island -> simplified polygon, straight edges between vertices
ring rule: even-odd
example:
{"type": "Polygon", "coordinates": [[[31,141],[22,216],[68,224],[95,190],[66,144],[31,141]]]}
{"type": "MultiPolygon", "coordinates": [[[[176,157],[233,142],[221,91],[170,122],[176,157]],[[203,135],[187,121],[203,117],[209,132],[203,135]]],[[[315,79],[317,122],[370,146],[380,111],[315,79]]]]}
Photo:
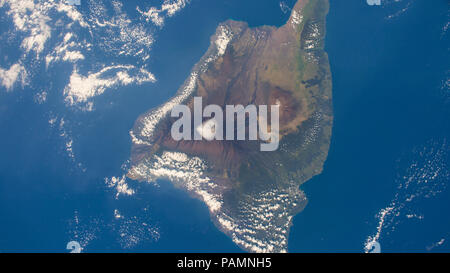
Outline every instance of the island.
{"type": "Polygon", "coordinates": [[[212,37],[209,49],[192,70],[189,77],[169,101],[141,115],[130,132],[132,141],[131,164],[127,176],[134,180],[152,182],[162,179],[170,180],[176,187],[184,190],[193,197],[203,201],[209,209],[211,219],[218,228],[227,235],[242,249],[249,252],[287,252],[289,232],[293,217],[305,208],[308,200],[299,186],[321,173],[329,150],[333,121],[331,73],[327,54],[324,50],[325,27],[328,10],[328,0],[299,0],[292,9],[289,20],[282,27],[266,26],[250,28],[247,23],[230,20],[220,24],[212,37]],[[186,140],[174,141],[171,135],[171,125],[176,121],[171,115],[171,108],[181,103],[193,108],[194,97],[201,97],[204,105],[215,104],[220,106],[231,105],[279,105],[279,148],[274,151],[260,151],[260,141],[202,140],[186,140]]]}

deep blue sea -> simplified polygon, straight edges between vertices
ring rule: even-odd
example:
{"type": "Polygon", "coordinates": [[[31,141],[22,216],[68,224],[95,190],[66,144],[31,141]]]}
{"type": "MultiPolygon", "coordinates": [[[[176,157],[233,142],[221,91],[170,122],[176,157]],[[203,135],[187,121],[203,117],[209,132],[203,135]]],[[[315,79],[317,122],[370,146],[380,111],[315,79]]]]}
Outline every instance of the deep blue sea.
{"type": "MultiPolygon", "coordinates": [[[[230,239],[215,228],[209,217],[206,206],[164,181],[157,186],[130,181],[129,185],[137,191],[135,195],[116,199],[113,191],[105,186],[105,177],[124,175],[123,165],[129,159],[131,141],[128,133],[138,115],[164,102],[173,95],[189,74],[192,67],[205,52],[218,24],[227,19],[247,21],[250,26],[282,25],[289,17],[275,0],[227,0],[221,1],[193,0],[189,6],[166,22],[163,30],[156,33],[148,65],[158,82],[108,92],[96,99],[94,112],[67,110],[61,92],[67,83],[64,77],[55,74],[46,104],[36,104],[33,90],[28,88],[0,94],[0,252],[68,252],[65,245],[72,240],[83,241],[84,252],[241,252],[230,239]],[[62,112],[74,142],[75,162],[67,156],[60,131],[49,125],[49,118],[62,112]],[[156,230],[158,235],[154,237],[145,234],[141,223],[146,223],[156,230]],[[125,248],[122,238],[141,238],[138,244],[125,248]],[[116,209],[128,218],[120,223],[113,217],[116,209]]],[[[395,14],[405,6],[396,5],[368,6],[364,0],[330,0],[330,11],[327,20],[326,50],[329,55],[333,80],[334,126],[329,156],[322,173],[301,187],[310,201],[305,210],[295,217],[289,240],[289,252],[363,252],[365,240],[376,233],[379,212],[395,203],[398,214],[388,217],[378,239],[383,251],[450,251],[450,191],[446,189],[449,179],[444,170],[429,173],[430,168],[449,167],[450,93],[442,85],[447,81],[449,68],[448,35],[443,34],[449,3],[445,0],[428,1],[422,0],[411,1],[406,11],[389,19],[389,15],[395,14]],[[404,182],[409,177],[428,180],[413,187],[405,189],[404,182]],[[411,191],[421,198],[405,202],[411,191]]],[[[132,14],[137,1],[127,1],[132,14]]],[[[285,1],[290,7],[296,1],[285,1]]]]}

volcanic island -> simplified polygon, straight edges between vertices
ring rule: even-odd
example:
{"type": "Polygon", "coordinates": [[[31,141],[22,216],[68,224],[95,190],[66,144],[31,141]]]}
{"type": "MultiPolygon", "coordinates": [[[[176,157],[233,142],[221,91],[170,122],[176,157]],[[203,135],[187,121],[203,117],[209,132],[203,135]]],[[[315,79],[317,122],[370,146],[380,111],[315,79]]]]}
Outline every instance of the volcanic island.
{"type": "Polygon", "coordinates": [[[333,120],[331,75],[328,56],[324,50],[325,26],[329,5],[328,0],[299,0],[292,9],[289,20],[282,27],[266,26],[250,28],[247,23],[230,20],[220,24],[211,38],[211,43],[206,53],[192,69],[189,77],[169,101],[141,115],[130,132],[132,141],[131,164],[127,176],[134,180],[150,182],[169,180],[177,187],[205,203],[209,210],[211,219],[218,228],[227,235],[242,249],[249,252],[287,252],[289,232],[293,217],[305,208],[308,200],[299,186],[322,172],[329,150],[333,120]],[[171,126],[177,120],[171,117],[171,110],[175,105],[184,104],[192,109],[194,97],[201,97],[204,106],[213,104],[221,106],[225,112],[225,105],[279,105],[279,148],[274,151],[260,151],[261,140],[252,141],[212,140],[185,140],[175,141],[171,136],[171,126]]]}

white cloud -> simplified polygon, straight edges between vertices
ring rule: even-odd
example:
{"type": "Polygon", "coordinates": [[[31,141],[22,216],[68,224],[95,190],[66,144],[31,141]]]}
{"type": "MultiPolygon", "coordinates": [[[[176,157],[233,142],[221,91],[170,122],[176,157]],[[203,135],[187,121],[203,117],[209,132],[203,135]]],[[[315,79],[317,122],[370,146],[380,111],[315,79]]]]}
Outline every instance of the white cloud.
{"type": "Polygon", "coordinates": [[[106,67],[95,73],[90,73],[86,76],[80,75],[76,68],[70,77],[70,81],[63,92],[66,97],[66,100],[71,106],[79,103],[83,103],[96,96],[103,94],[106,89],[119,85],[123,86],[131,84],[137,84],[139,85],[146,82],[155,82],[155,76],[143,68],[138,69],[130,65],[118,65],[106,67]]]}
{"type": "Polygon", "coordinates": [[[61,61],[76,63],[77,61],[84,60],[85,57],[81,50],[90,50],[92,46],[90,43],[84,42],[77,42],[74,40],[78,37],[73,33],[69,32],[64,35],[63,41],[54,48],[51,53],[48,54],[45,59],[47,69],[51,63],[61,61]]]}
{"type": "Polygon", "coordinates": [[[73,22],[77,22],[83,27],[88,27],[88,25],[83,18],[82,14],[76,9],[76,7],[70,4],[61,2],[63,3],[59,3],[56,8],[58,12],[63,13],[65,13],[67,17],[69,17],[73,22]]]}
{"type": "Polygon", "coordinates": [[[219,27],[219,34],[216,39],[215,42],[218,52],[219,57],[220,56],[224,55],[230,41],[232,40],[233,36],[232,31],[231,33],[230,29],[223,25],[219,27]]]}
{"type": "Polygon", "coordinates": [[[7,12],[13,19],[16,29],[23,32],[27,32],[29,36],[23,40],[21,45],[27,52],[34,50],[38,55],[44,48],[45,43],[51,36],[51,29],[47,24],[50,20],[45,11],[48,9],[48,5],[35,4],[32,0],[13,1],[9,0],[8,3],[11,9],[7,12]]]}
{"type": "Polygon", "coordinates": [[[165,0],[163,4],[161,9],[162,11],[166,11],[168,16],[170,17],[186,6],[186,3],[187,5],[189,1],[187,0],[165,0]]]}
{"type": "Polygon", "coordinates": [[[89,18],[97,38],[96,45],[104,51],[112,54],[115,56],[131,56],[139,58],[137,62],[146,61],[149,57],[149,52],[154,41],[153,39],[153,35],[144,24],[136,22],[130,19],[126,12],[123,11],[123,3],[116,1],[112,1],[113,11],[113,15],[107,18],[104,14],[111,13],[102,3],[95,2],[91,2],[91,14],[89,18]]]}
{"type": "MultiPolygon", "coordinates": [[[[425,216],[416,210],[424,205],[431,198],[441,194],[446,188],[450,177],[450,173],[447,161],[450,149],[446,138],[442,141],[428,141],[425,145],[414,147],[413,152],[405,157],[409,166],[398,174],[397,183],[397,189],[393,198],[389,205],[385,208],[381,209],[376,216],[377,224],[374,235],[369,235],[364,243],[364,250],[367,252],[372,244],[384,238],[389,238],[390,233],[395,230],[402,221],[414,219],[419,220],[423,220],[425,216]]],[[[398,160],[402,165],[404,159],[398,160]]]]}
{"type": "Polygon", "coordinates": [[[5,87],[7,91],[10,91],[16,82],[16,81],[21,80],[23,86],[25,83],[27,75],[25,69],[20,63],[15,63],[17,64],[14,64],[8,69],[7,70],[0,67],[0,84],[5,87]]]}
{"type": "Polygon", "coordinates": [[[35,51],[38,56],[44,49],[47,41],[51,36],[53,30],[49,24],[51,20],[49,15],[51,10],[55,10],[60,13],[64,13],[68,17],[74,22],[78,22],[83,27],[88,27],[81,14],[80,14],[73,5],[69,5],[62,1],[40,1],[36,2],[32,0],[22,0],[18,1],[10,0],[4,0],[0,3],[2,7],[7,3],[9,6],[9,10],[7,10],[7,14],[12,17],[16,30],[26,33],[27,37],[22,40],[21,46],[26,52],[35,51]]]}
{"type": "MultiPolygon", "coordinates": [[[[10,90],[17,81],[27,78],[27,82],[33,83],[37,65],[44,63],[47,69],[56,62],[66,62],[73,63],[75,68],[64,91],[65,98],[69,105],[84,103],[79,106],[88,111],[93,109],[93,104],[87,100],[103,93],[108,88],[155,81],[155,76],[145,69],[145,63],[150,57],[151,47],[154,41],[153,32],[144,22],[132,20],[123,9],[123,2],[115,0],[111,1],[112,9],[104,4],[105,1],[85,1],[88,10],[78,11],[77,6],[70,5],[65,1],[47,0],[0,0],[2,11],[11,21],[13,25],[13,35],[17,38],[21,53],[18,63],[10,68],[0,68],[1,75],[0,84],[10,90]],[[90,59],[94,48],[113,57],[115,64],[106,68],[104,64],[95,63],[84,66],[85,61],[90,59]],[[135,58],[132,66],[124,64],[117,57],[125,56],[135,58]],[[79,67],[88,68],[80,73],[79,67]],[[29,63],[29,58],[34,58],[29,63]]],[[[164,17],[169,17],[185,6],[188,1],[172,1],[165,0],[159,9],[164,17]]]]}
{"type": "Polygon", "coordinates": [[[48,94],[46,91],[43,91],[39,93],[36,93],[34,97],[34,101],[39,104],[42,104],[46,102],[48,94]]]}
{"type": "Polygon", "coordinates": [[[120,219],[123,218],[123,217],[117,209],[115,209],[114,212],[114,216],[116,219],[120,219]]]}
{"type": "Polygon", "coordinates": [[[137,7],[137,11],[142,14],[141,15],[145,17],[147,21],[152,21],[156,25],[160,27],[164,25],[165,18],[170,17],[174,15],[186,6],[189,2],[189,0],[164,0],[164,1],[160,8],[155,7],[151,7],[145,12],[138,8],[137,7]]]}
{"type": "Polygon", "coordinates": [[[105,178],[105,182],[108,187],[110,188],[114,188],[116,191],[116,198],[118,198],[121,194],[130,196],[135,194],[135,192],[133,189],[129,188],[128,184],[126,182],[126,178],[124,174],[122,177],[117,177],[105,178]]]}
{"type": "Polygon", "coordinates": [[[71,61],[80,60],[84,59],[84,55],[80,52],[78,51],[66,51],[63,58],[64,61],[71,61]]]}

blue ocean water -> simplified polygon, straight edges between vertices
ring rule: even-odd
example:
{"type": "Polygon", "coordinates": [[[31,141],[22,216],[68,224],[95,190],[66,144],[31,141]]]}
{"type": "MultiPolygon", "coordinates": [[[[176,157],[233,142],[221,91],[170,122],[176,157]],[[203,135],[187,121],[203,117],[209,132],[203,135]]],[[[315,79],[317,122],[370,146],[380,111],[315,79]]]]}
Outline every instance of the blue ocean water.
{"type": "MultiPolygon", "coordinates": [[[[216,229],[210,220],[206,206],[176,189],[168,182],[162,181],[158,187],[130,181],[137,194],[115,200],[114,192],[106,188],[104,178],[123,175],[122,164],[129,158],[131,141],[128,133],[138,115],[170,98],[189,74],[190,70],[208,48],[210,38],[219,23],[229,18],[246,21],[252,26],[283,24],[290,15],[281,11],[278,1],[238,0],[215,1],[193,0],[187,8],[166,22],[164,30],[156,33],[148,65],[159,81],[137,87],[123,87],[117,92],[107,92],[95,101],[96,108],[94,112],[68,111],[63,102],[61,91],[67,83],[62,76],[52,75],[53,87],[44,106],[34,102],[34,91],[28,88],[12,93],[0,92],[0,124],[2,131],[0,138],[0,252],[66,252],[67,241],[82,239],[85,252],[125,252],[241,252],[230,239],[216,229]],[[74,142],[75,162],[68,157],[59,131],[47,124],[52,113],[63,113],[74,142]],[[136,246],[125,247],[120,237],[123,233],[143,237],[136,246]],[[156,227],[159,235],[154,237],[143,234],[142,221],[156,227]],[[119,224],[114,217],[115,208],[131,219],[119,224]]],[[[289,252],[329,251],[363,252],[364,240],[375,232],[378,221],[374,216],[389,204],[398,190],[397,179],[417,155],[414,148],[439,144],[450,136],[448,101],[439,90],[448,65],[448,38],[442,38],[442,22],[446,22],[447,1],[414,1],[404,14],[390,20],[384,18],[396,7],[386,6],[376,7],[367,5],[361,0],[344,1],[332,0],[328,21],[326,47],[332,68],[335,120],[331,149],[323,173],[302,186],[310,200],[307,209],[295,217],[289,240],[289,252]]],[[[425,251],[424,247],[441,239],[436,232],[450,240],[450,224],[447,217],[450,199],[448,191],[444,191],[421,208],[425,216],[420,225],[398,225],[397,232],[379,237],[383,251],[425,251]]],[[[130,14],[135,14],[136,1],[127,1],[130,14]]],[[[16,54],[11,47],[7,55],[16,54]]],[[[291,7],[295,1],[284,1],[291,7]]]]}

